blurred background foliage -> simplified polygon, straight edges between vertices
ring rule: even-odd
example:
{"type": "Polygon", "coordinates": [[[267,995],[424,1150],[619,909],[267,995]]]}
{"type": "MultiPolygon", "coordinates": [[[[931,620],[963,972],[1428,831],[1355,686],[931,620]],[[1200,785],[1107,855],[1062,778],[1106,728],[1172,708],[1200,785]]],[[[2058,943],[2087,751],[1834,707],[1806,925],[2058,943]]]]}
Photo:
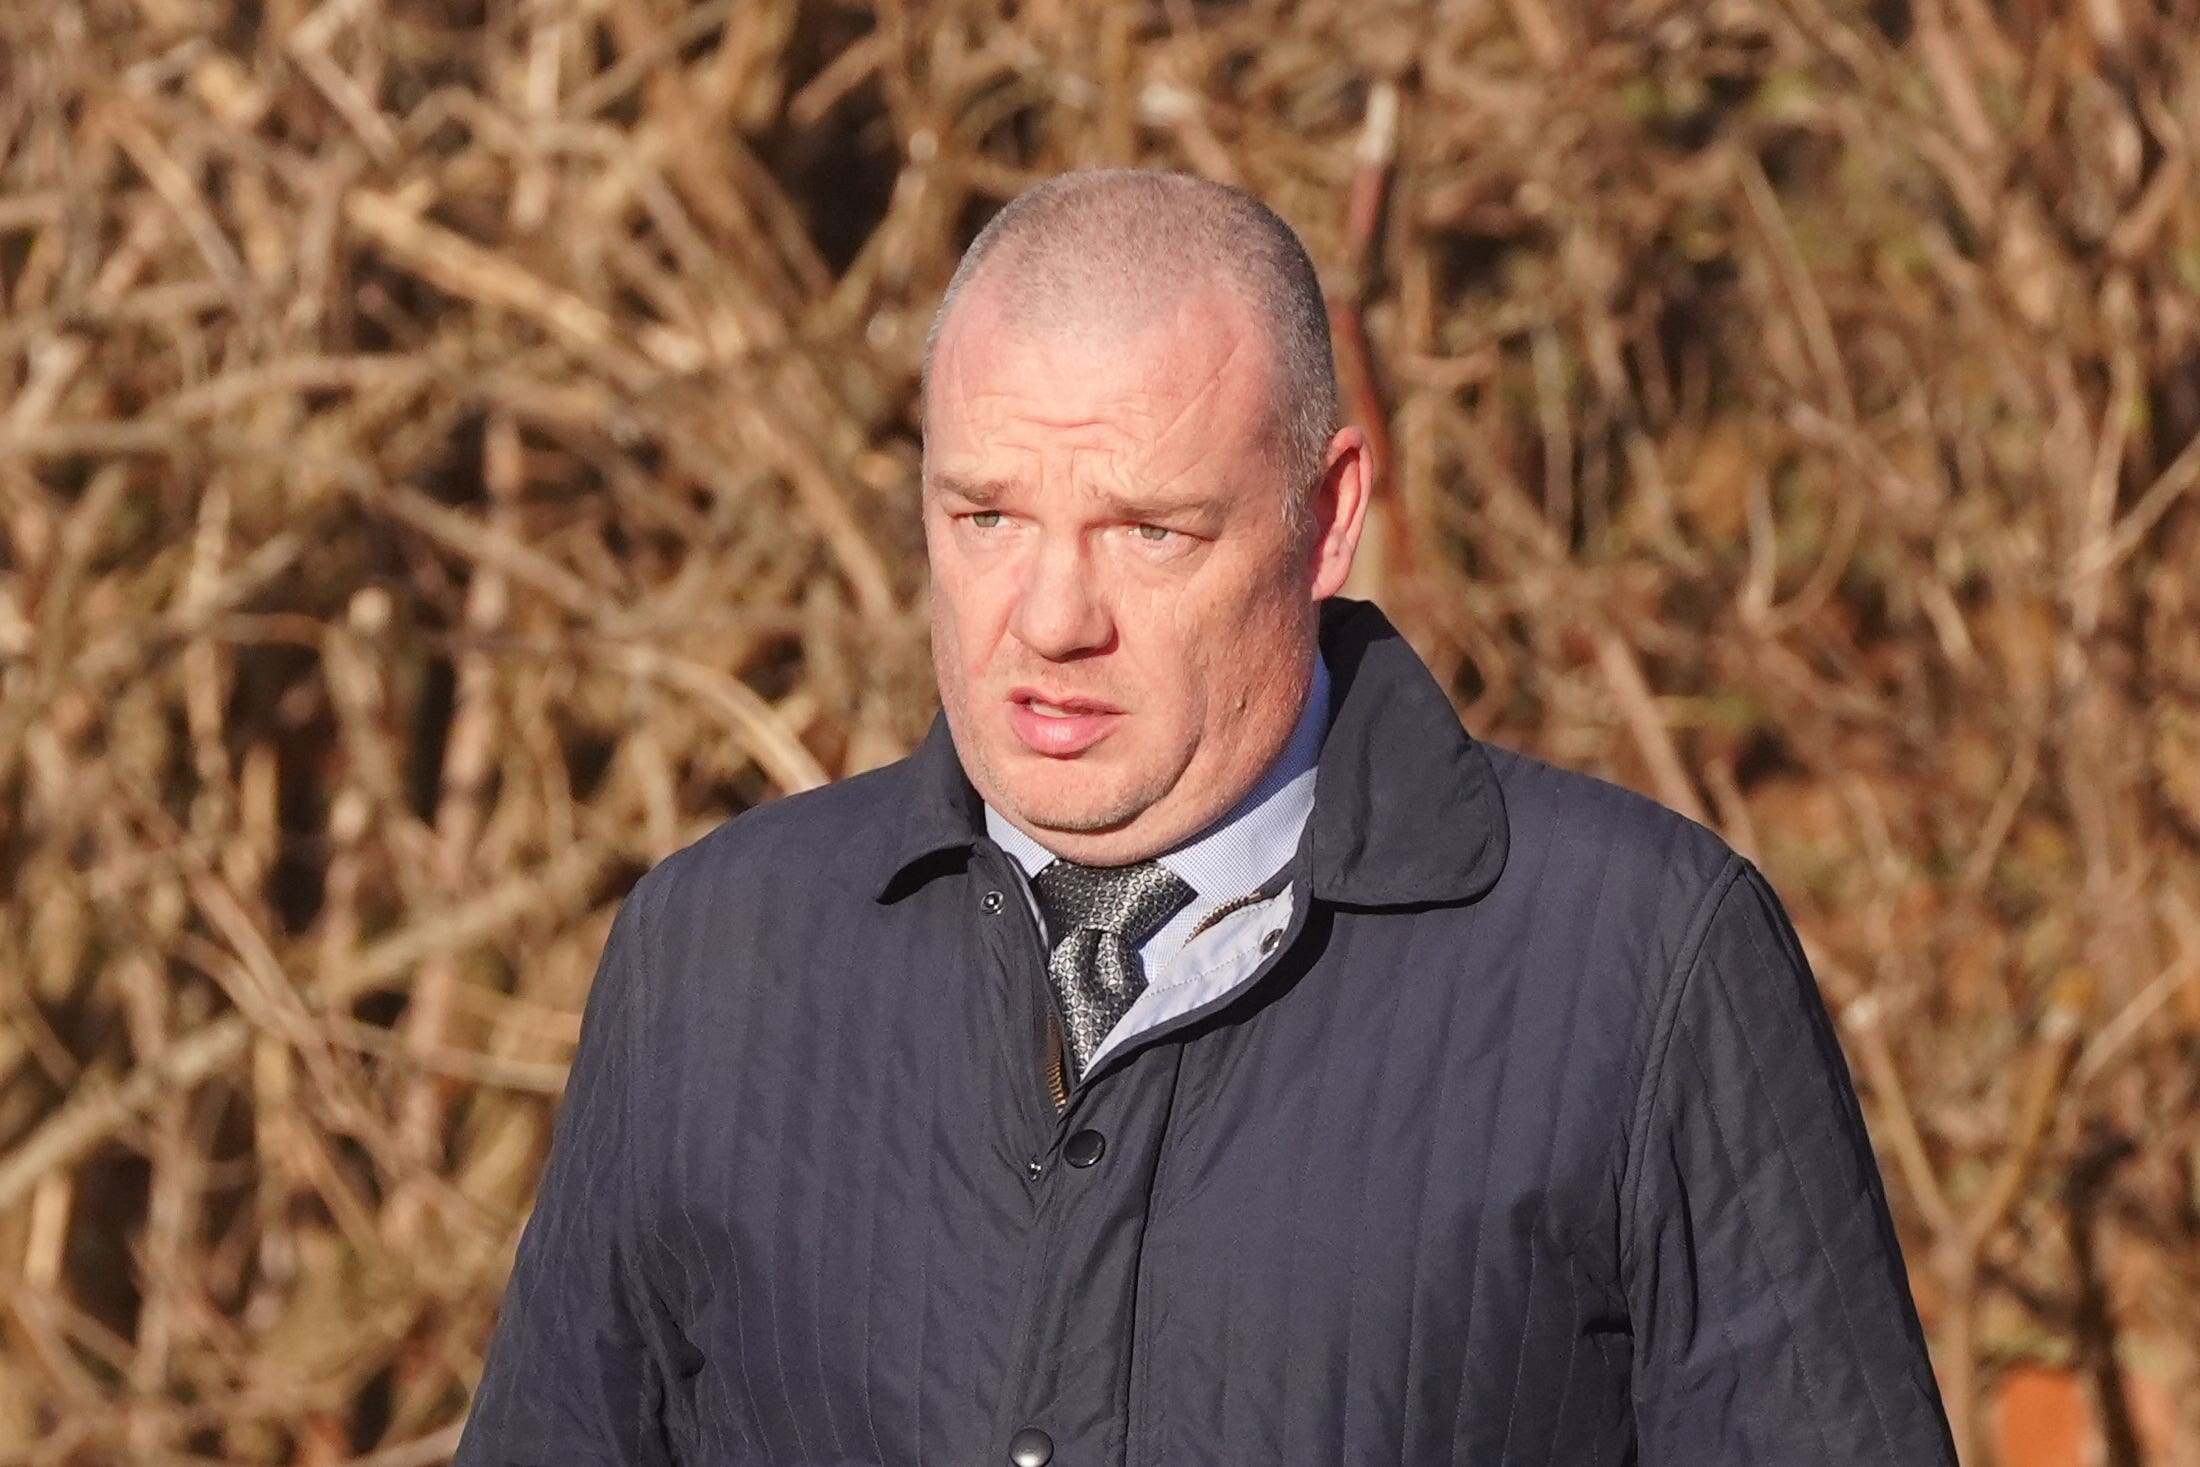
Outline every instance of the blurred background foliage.
{"type": "Polygon", "coordinates": [[[1636,786],[1713,825],[1763,863],[1795,910],[1858,1074],[1968,1463],[2200,1463],[2200,2],[2132,0],[12,0],[0,10],[0,1462],[427,1464],[448,1455],[492,1322],[609,912],[639,870],[741,808],[900,755],[932,716],[915,493],[915,372],[927,317],[963,243],[1008,195],[1062,167],[1131,162],[1185,168],[1257,189],[1308,238],[1329,287],[1351,415],[1377,433],[1387,472],[1360,583],[1410,631],[1478,733],[1636,786]]]}

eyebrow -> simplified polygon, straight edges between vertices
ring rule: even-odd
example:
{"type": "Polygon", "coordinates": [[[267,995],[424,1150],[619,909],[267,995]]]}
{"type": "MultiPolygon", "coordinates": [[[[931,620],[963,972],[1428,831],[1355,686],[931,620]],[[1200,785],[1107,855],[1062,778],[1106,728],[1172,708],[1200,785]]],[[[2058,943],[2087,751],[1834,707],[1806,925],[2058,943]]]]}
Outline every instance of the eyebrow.
{"type": "Polygon", "coordinates": [[[926,488],[933,493],[950,494],[980,507],[996,505],[1007,497],[1012,487],[1004,481],[989,479],[972,480],[949,474],[933,474],[926,479],[926,488]]]}
{"type": "Polygon", "coordinates": [[[1118,496],[1110,494],[1102,496],[1112,513],[1123,519],[1140,522],[1155,522],[1205,514],[1210,511],[1212,501],[1206,496],[1157,497],[1118,496]]]}
{"type": "MultiPolygon", "coordinates": [[[[1101,492],[1098,496],[1113,516],[1127,521],[1150,522],[1207,514],[1210,509],[1210,500],[1204,496],[1144,497],[1101,492]]],[[[969,479],[950,473],[935,473],[925,481],[928,492],[951,495],[979,508],[996,507],[1011,497],[1016,486],[1012,482],[998,479],[969,479]]]]}

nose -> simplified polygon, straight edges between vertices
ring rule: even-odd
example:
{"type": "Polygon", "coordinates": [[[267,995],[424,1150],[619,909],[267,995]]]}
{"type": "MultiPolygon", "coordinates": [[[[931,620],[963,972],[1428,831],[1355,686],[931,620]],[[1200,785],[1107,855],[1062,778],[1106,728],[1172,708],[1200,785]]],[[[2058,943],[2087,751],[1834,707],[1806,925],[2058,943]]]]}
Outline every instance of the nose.
{"type": "Polygon", "coordinates": [[[1034,653],[1051,660],[1062,660],[1105,649],[1113,634],[1112,618],[1100,589],[1095,583],[1091,566],[1077,542],[1065,539],[1039,547],[1028,564],[1011,623],[1012,634],[1034,653]]]}

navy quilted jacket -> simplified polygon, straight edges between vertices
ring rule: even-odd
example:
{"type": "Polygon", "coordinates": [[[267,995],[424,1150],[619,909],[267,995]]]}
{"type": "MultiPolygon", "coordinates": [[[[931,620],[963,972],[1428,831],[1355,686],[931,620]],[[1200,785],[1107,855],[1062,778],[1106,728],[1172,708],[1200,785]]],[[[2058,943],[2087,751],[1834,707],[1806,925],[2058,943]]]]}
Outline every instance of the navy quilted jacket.
{"type": "Polygon", "coordinates": [[[1303,900],[1251,986],[1142,1039],[1086,1077],[1059,1116],[1047,1085],[1041,941],[1002,852],[989,841],[943,725],[903,763],[750,811],[646,875],[619,915],[594,988],[549,1162],[458,1459],[461,1466],[684,1463],[719,1467],[1272,1464],[1715,1467],[1951,1463],[1954,1459],[1855,1095],[1795,937],[1762,877],[1710,833],[1638,797],[1471,740],[1418,658],[1372,606],[1336,602],[1323,619],[1335,711],[1293,880],[1303,900]]]}

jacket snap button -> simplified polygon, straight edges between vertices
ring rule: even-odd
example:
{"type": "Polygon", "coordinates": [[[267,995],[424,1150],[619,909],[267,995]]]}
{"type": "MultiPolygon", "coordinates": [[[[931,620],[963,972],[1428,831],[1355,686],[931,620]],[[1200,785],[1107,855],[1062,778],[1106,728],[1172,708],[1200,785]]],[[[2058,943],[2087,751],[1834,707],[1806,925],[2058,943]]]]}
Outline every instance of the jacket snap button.
{"type": "Polygon", "coordinates": [[[1054,1443],[1047,1433],[1037,1428],[1028,1427],[1018,1431],[1011,1439],[1009,1447],[1009,1458],[1014,1467],[1046,1467],[1053,1457],[1054,1443]]]}
{"type": "Polygon", "coordinates": [[[1063,1153],[1065,1160],[1073,1167],[1086,1168],[1095,1164],[1103,1155],[1105,1148],[1104,1137],[1097,1131],[1087,1129],[1076,1132],[1064,1144],[1063,1153]]]}
{"type": "Polygon", "coordinates": [[[1280,942],[1283,935],[1279,928],[1265,933],[1260,941],[1260,947],[1263,954],[1272,953],[1280,942]]]}
{"type": "Polygon", "coordinates": [[[1043,1171],[1043,1162],[1037,1158],[1032,1158],[1026,1162],[1026,1172],[1029,1179],[1035,1181],[1039,1179],[1043,1171]]]}
{"type": "Polygon", "coordinates": [[[1004,899],[1002,893],[997,890],[988,890],[981,897],[979,903],[980,910],[984,913],[990,915],[998,913],[1002,908],[1004,899]]]}

